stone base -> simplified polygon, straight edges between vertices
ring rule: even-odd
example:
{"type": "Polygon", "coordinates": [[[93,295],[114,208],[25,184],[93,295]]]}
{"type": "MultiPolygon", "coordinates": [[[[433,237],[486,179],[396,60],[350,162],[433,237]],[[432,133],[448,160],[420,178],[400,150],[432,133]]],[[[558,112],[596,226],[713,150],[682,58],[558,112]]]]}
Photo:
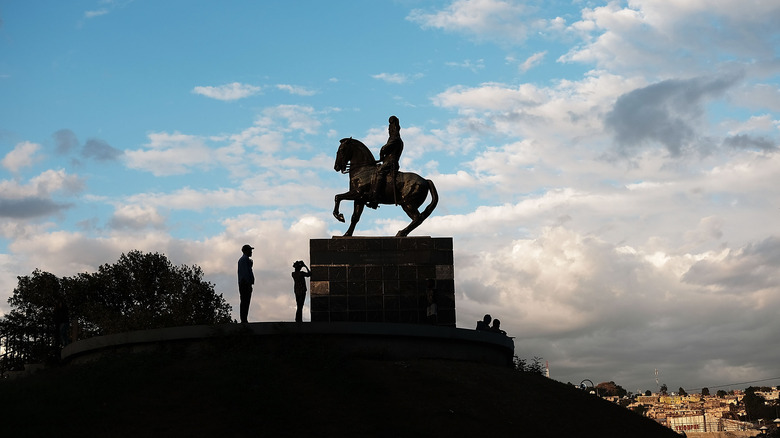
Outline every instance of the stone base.
{"type": "Polygon", "coordinates": [[[254,339],[251,347],[272,357],[284,355],[313,348],[325,348],[328,352],[345,357],[356,357],[380,360],[404,360],[429,359],[460,360],[498,365],[513,365],[514,344],[511,338],[484,331],[416,324],[412,325],[372,323],[321,323],[268,322],[243,324],[225,324],[217,326],[190,326],[134,331],[94,337],[74,342],[62,349],[61,355],[62,363],[81,364],[116,354],[122,356],[128,354],[170,352],[181,358],[202,353],[211,355],[221,346],[233,348],[237,345],[243,345],[249,336],[254,339]]]}
{"type": "Polygon", "coordinates": [[[456,321],[454,291],[453,248],[452,238],[410,237],[337,237],[329,239],[310,239],[311,291],[311,322],[370,322],[431,324],[454,327],[456,321]],[[435,321],[430,321],[427,315],[429,279],[433,285],[439,315],[435,321]]]}

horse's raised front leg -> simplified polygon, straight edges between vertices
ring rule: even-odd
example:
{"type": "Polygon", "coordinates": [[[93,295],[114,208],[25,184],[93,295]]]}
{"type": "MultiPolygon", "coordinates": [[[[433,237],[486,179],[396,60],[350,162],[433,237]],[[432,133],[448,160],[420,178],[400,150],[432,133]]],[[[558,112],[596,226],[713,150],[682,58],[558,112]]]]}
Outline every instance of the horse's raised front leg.
{"type": "Polygon", "coordinates": [[[350,225],[348,229],[343,236],[352,236],[357,223],[359,221],[366,203],[360,201],[354,200],[354,207],[350,225]]]}
{"type": "Polygon", "coordinates": [[[340,222],[345,222],[344,215],[339,212],[340,204],[342,200],[354,200],[356,195],[355,191],[351,190],[350,191],[340,194],[335,195],[335,203],[333,212],[333,216],[340,222]]]}

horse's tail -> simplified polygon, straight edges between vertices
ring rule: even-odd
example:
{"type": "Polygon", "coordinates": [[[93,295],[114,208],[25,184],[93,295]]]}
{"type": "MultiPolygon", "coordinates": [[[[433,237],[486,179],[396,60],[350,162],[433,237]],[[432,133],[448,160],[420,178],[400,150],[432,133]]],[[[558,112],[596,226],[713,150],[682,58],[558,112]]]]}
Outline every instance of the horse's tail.
{"type": "Polygon", "coordinates": [[[430,215],[436,207],[439,199],[437,190],[432,180],[427,179],[426,181],[428,184],[428,188],[432,198],[430,204],[425,208],[421,214],[421,222],[430,216],[430,215]]]}

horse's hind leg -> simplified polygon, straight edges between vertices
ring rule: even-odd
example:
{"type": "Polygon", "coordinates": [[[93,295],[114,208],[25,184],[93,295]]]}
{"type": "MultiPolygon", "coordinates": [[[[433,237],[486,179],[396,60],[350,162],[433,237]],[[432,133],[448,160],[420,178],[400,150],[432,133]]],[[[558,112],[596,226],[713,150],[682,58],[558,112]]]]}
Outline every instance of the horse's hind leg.
{"type": "Polygon", "coordinates": [[[408,226],[401,230],[397,231],[396,237],[402,237],[406,236],[413,230],[419,226],[422,222],[421,215],[418,209],[408,204],[405,203],[401,205],[406,214],[413,220],[408,226]]]}

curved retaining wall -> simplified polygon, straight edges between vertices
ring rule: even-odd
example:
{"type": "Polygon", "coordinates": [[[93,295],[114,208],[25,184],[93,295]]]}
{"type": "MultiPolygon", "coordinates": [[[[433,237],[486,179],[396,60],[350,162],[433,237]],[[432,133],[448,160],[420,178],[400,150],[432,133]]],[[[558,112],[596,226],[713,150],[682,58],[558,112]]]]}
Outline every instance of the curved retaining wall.
{"type": "Polygon", "coordinates": [[[416,359],[443,359],[479,362],[500,365],[511,365],[514,352],[514,343],[511,338],[493,333],[454,328],[408,324],[372,323],[315,323],[266,322],[246,324],[228,324],[217,326],[188,326],[128,332],[90,338],[72,343],[63,349],[61,355],[63,361],[69,363],[80,363],[96,359],[108,353],[121,353],[162,350],[174,346],[197,350],[209,343],[236,336],[251,336],[257,348],[265,348],[272,352],[280,343],[288,342],[292,338],[302,340],[311,340],[348,355],[391,360],[416,359]]]}

